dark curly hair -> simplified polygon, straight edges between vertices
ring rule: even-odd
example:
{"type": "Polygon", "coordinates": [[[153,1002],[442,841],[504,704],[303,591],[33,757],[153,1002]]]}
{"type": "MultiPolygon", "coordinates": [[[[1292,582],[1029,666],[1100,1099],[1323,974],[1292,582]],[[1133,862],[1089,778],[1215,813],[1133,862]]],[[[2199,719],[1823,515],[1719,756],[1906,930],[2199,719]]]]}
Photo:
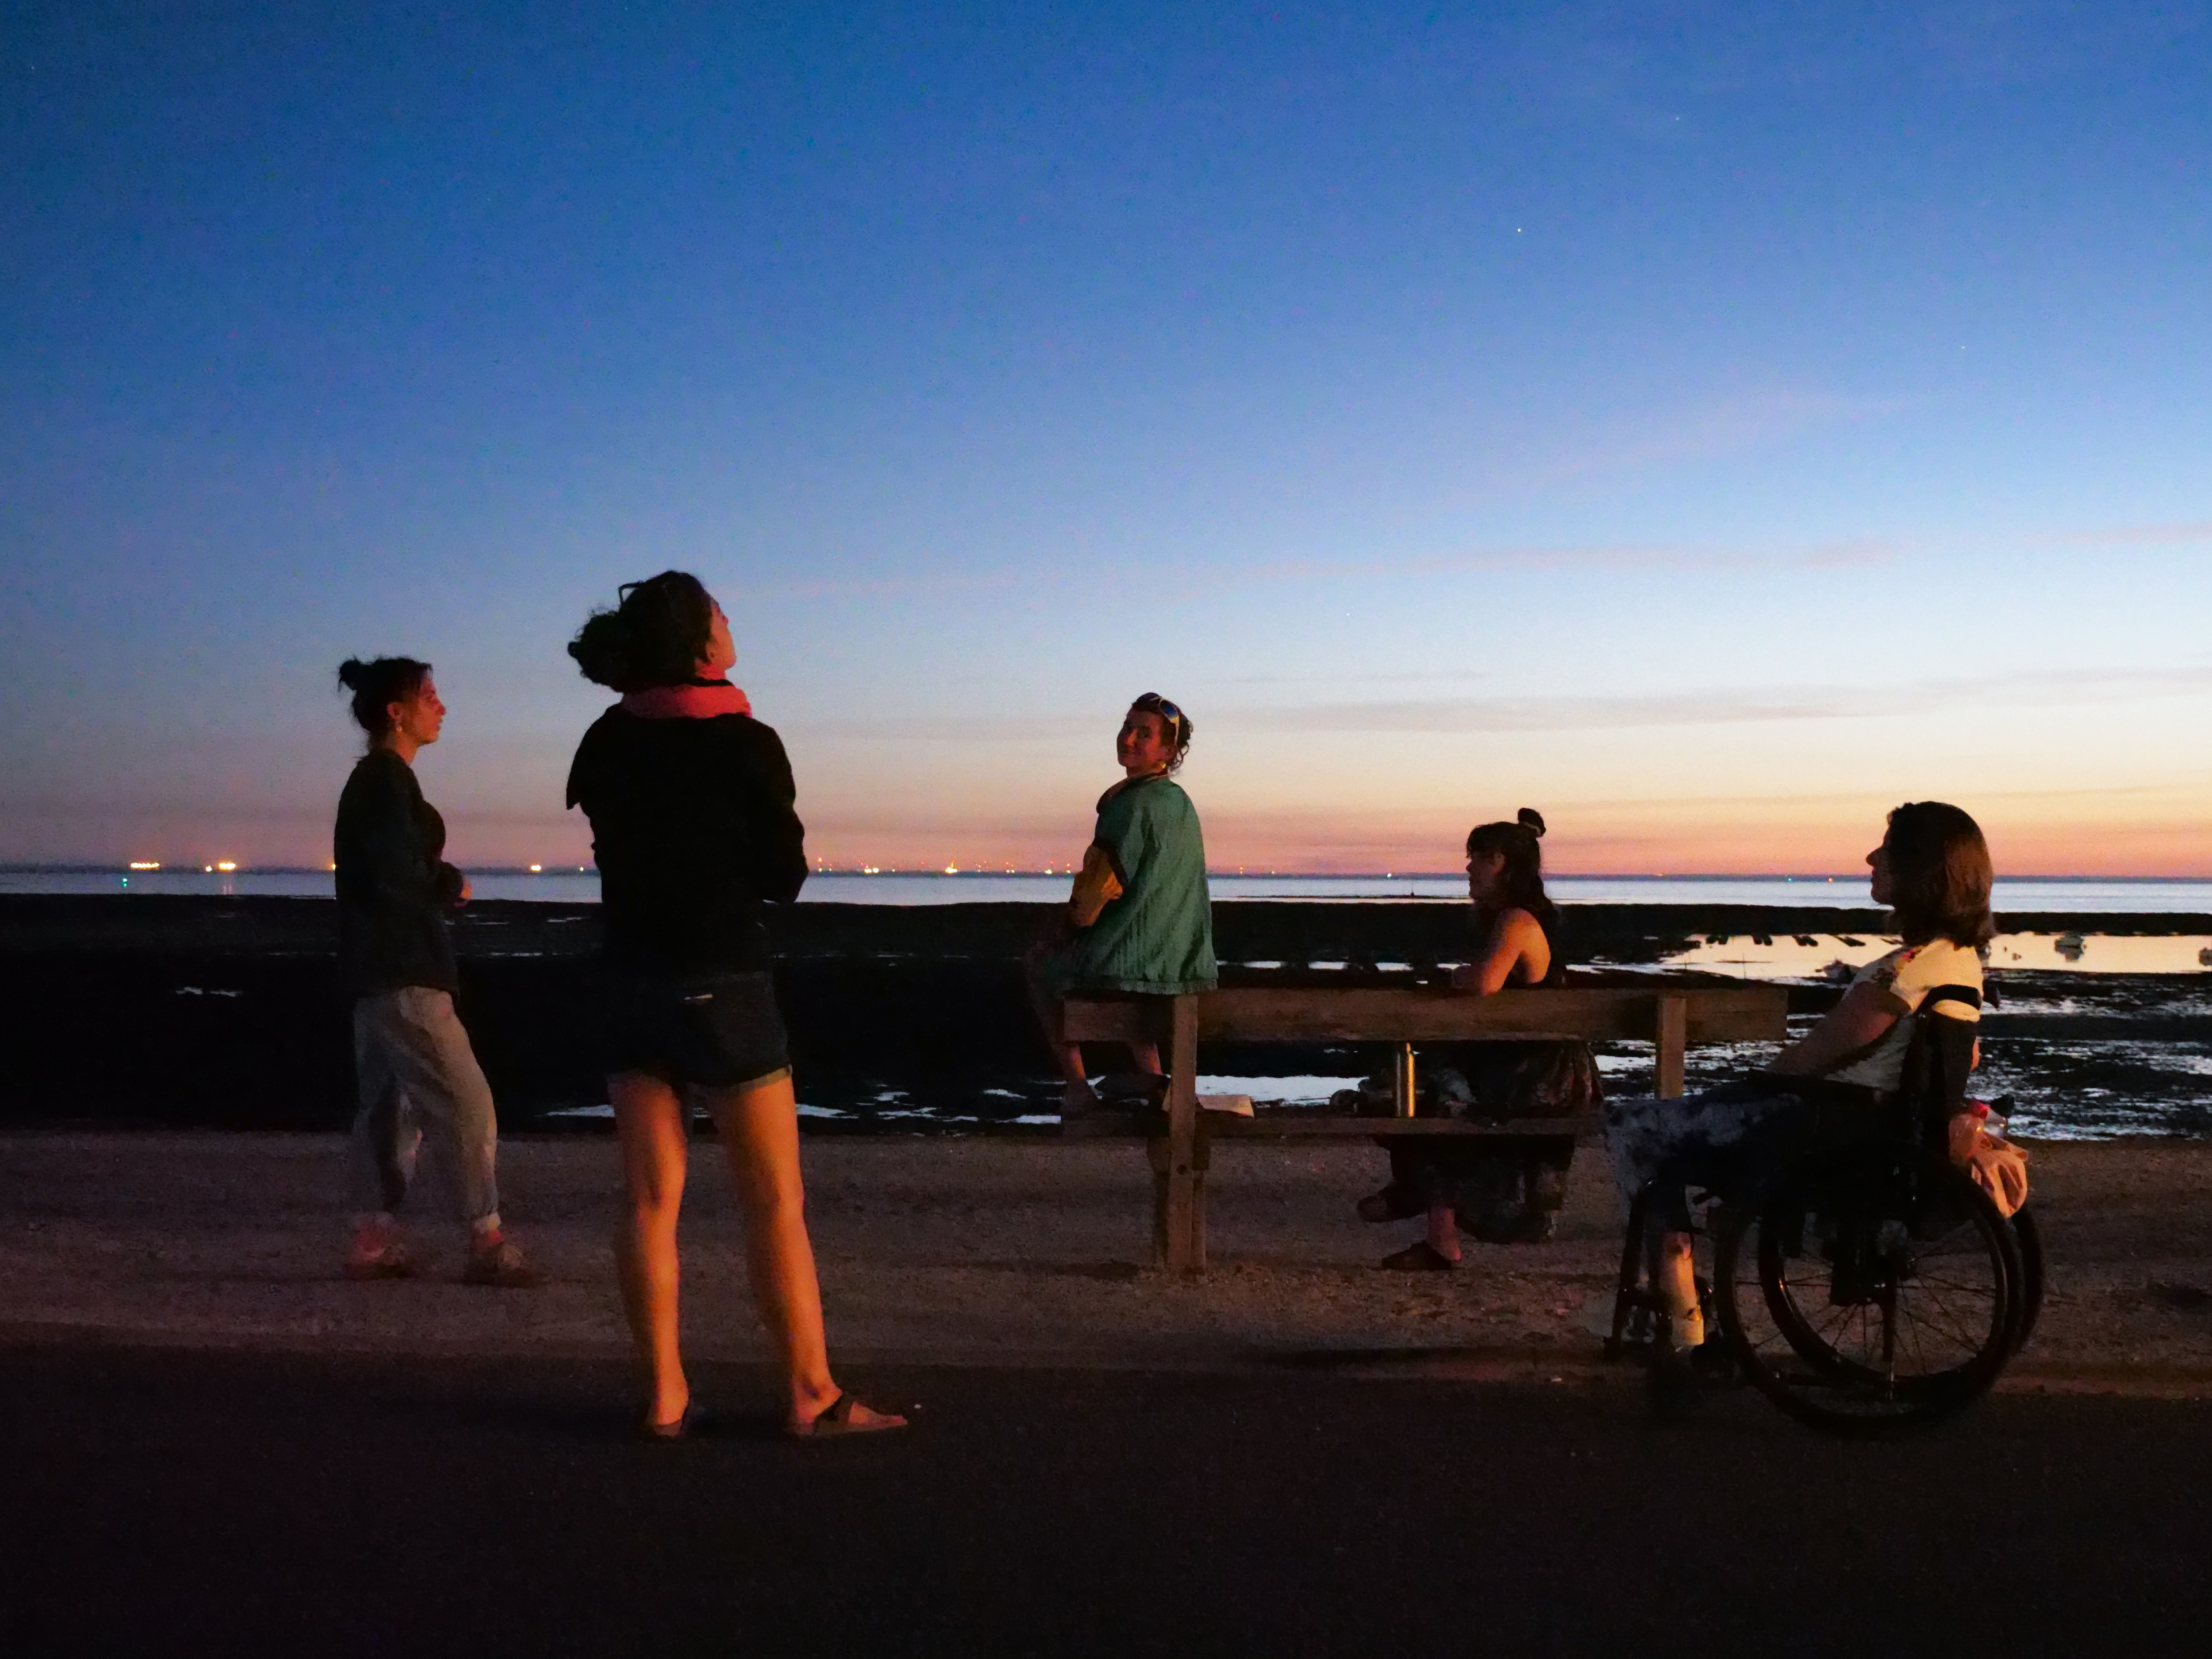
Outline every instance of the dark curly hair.
{"type": "Polygon", "coordinates": [[[692,678],[712,634],[714,602],[702,584],[689,573],[672,570],[619,587],[617,608],[593,611],[567,649],[586,678],[622,693],[685,683],[692,678]]]}
{"type": "Polygon", "coordinates": [[[1175,752],[1166,769],[1171,773],[1180,769],[1186,757],[1194,730],[1194,724],[1180,707],[1157,692],[1147,692],[1136,698],[1130,706],[1128,714],[1149,714],[1160,717],[1175,742],[1175,752]]]}

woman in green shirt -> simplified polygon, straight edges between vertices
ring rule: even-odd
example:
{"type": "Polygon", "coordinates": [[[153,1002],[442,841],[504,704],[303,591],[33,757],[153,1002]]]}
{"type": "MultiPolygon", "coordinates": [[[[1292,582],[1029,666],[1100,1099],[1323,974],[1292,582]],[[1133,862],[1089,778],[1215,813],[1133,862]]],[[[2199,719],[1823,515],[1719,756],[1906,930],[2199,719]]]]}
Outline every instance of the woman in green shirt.
{"type": "MultiPolygon", "coordinates": [[[[1098,1099],[1085,1073],[1081,1048],[1065,1037],[1060,1004],[1072,993],[1091,993],[1170,996],[1212,988],[1218,984],[1201,829],[1194,805],[1171,775],[1182,763],[1193,734],[1192,722],[1176,704],[1152,692],[1132,703],[1116,738],[1116,755],[1126,775],[1099,799],[1095,837],[1087,849],[1066,912],[1026,961],[1033,1000],[1062,1072],[1064,1116],[1097,1109],[1098,1099]]],[[[1136,1067],[1156,1077],[1163,1074],[1157,1048],[1147,1045],[1133,1050],[1136,1067]]]]}

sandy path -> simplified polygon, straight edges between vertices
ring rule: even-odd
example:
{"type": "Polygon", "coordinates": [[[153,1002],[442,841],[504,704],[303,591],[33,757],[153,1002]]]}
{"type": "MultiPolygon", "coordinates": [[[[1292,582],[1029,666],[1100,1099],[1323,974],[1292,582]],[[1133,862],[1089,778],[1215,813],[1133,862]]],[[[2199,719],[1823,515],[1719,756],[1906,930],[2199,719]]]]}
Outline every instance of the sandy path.
{"type": "MultiPolygon", "coordinates": [[[[1452,1276],[1383,1274],[1371,1264],[1411,1230],[1362,1226],[1349,1205],[1380,1179],[1381,1155],[1372,1148],[1228,1146],[1217,1154],[1210,1210],[1215,1267],[1202,1279],[1177,1279],[1146,1266],[1146,1170],[1134,1146],[985,1139],[810,1139],[806,1152],[811,1212],[836,1352],[860,1360],[1216,1368],[1304,1362],[1474,1376],[1583,1370],[1599,1360],[1589,1323],[1608,1295],[1620,1214],[1601,1152],[1583,1152],[1559,1238],[1540,1247],[1470,1249],[1468,1267],[1452,1276]]],[[[37,1341],[74,1335],[118,1340],[434,1352],[618,1353],[624,1343],[607,1241],[613,1212],[613,1146],[583,1137],[508,1139],[501,1169],[510,1228],[550,1277],[539,1291],[501,1293],[459,1286],[458,1229],[422,1224],[416,1237],[428,1272],[410,1283],[354,1286],[337,1276],[343,1142],[325,1135],[30,1133],[0,1135],[0,1334],[37,1341]]],[[[2045,1323],[2010,1382],[2212,1394],[2212,1309],[2165,1289],[2212,1285],[2212,1145],[2048,1145],[2034,1151],[2037,1196],[2053,1264],[2045,1323]]],[[[758,1358],[728,1187],[710,1143],[698,1144],[686,1217],[687,1342],[701,1357],[758,1358]]]]}

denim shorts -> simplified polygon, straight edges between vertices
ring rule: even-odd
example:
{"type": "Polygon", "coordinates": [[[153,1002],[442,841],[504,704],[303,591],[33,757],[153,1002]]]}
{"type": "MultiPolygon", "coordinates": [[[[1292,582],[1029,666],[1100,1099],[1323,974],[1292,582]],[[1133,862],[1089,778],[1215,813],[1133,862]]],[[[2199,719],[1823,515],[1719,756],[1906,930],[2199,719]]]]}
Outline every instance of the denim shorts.
{"type": "Polygon", "coordinates": [[[742,1090],[771,1083],[790,1075],[787,1036],[769,972],[757,971],[675,976],[617,972],[609,975],[603,1051],[607,1072],[641,1072],[672,1083],[742,1090]]]}

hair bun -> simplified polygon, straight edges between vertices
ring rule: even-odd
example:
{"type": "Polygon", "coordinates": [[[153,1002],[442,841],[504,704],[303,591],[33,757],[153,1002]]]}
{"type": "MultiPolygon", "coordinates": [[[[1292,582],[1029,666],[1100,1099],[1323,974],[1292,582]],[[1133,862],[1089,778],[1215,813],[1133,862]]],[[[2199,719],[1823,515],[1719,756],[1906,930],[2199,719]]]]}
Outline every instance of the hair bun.
{"type": "Polygon", "coordinates": [[[1541,814],[1534,809],[1524,807],[1518,810],[1516,821],[1534,836],[1540,838],[1546,833],[1546,824],[1541,814]]]}
{"type": "Polygon", "coordinates": [[[337,672],[338,681],[349,690],[358,691],[364,689],[368,680],[368,667],[360,659],[349,658],[340,665],[337,672]]]}

